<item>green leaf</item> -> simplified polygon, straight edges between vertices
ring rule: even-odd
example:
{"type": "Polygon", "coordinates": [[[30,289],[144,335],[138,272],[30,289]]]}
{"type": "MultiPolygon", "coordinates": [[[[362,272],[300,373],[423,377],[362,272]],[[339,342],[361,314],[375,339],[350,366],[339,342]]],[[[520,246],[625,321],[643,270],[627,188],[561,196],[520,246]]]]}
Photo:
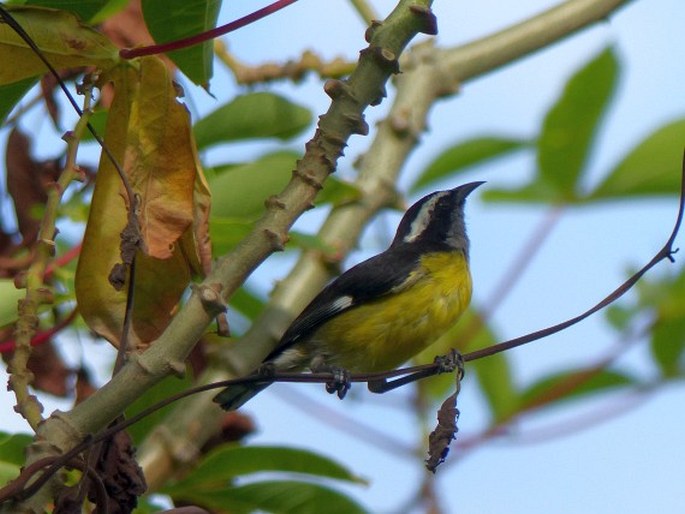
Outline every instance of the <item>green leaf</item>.
{"type": "MultiPolygon", "coordinates": [[[[179,40],[202,33],[215,28],[221,4],[221,0],[145,0],[141,2],[144,19],[149,31],[156,43],[161,44],[179,40]]],[[[206,86],[213,74],[213,40],[178,50],[171,51],[166,54],[190,80],[199,85],[206,86]]]]}
{"type": "Polygon", "coordinates": [[[102,9],[92,17],[89,21],[93,24],[100,24],[105,20],[124,10],[129,4],[129,0],[108,0],[102,9]]]}
{"type": "Polygon", "coordinates": [[[361,198],[361,192],[355,184],[339,179],[333,176],[329,176],[326,180],[324,187],[317,195],[315,204],[319,205],[329,203],[335,206],[342,205],[356,201],[361,198]]]}
{"type": "Polygon", "coordinates": [[[251,320],[255,320],[264,307],[265,301],[257,295],[251,291],[245,285],[236,291],[231,297],[230,302],[230,306],[237,311],[249,319],[251,320]]]}
{"type": "Polygon", "coordinates": [[[25,291],[17,289],[14,284],[13,280],[9,279],[0,279],[0,327],[13,323],[17,318],[18,301],[25,297],[25,291]]]}
{"type": "Polygon", "coordinates": [[[655,363],[664,377],[678,376],[685,372],[684,361],[685,349],[685,268],[678,272],[659,279],[651,279],[643,278],[637,285],[638,299],[631,303],[625,302],[621,305],[613,307],[608,314],[611,323],[617,330],[630,333],[634,326],[633,320],[642,325],[645,319],[651,319],[650,342],[650,350],[655,363]]]}
{"type": "Polygon", "coordinates": [[[292,481],[261,481],[255,483],[233,488],[223,488],[211,491],[184,491],[183,495],[173,492],[169,493],[173,498],[196,503],[210,509],[233,514],[248,514],[256,511],[283,514],[362,514],[369,512],[348,496],[335,490],[322,485],[292,481]]]}
{"type": "Polygon", "coordinates": [[[297,160],[301,155],[294,152],[281,151],[265,155],[253,162],[237,166],[233,165],[226,171],[221,170],[215,171],[215,177],[209,181],[213,197],[212,212],[212,217],[240,220],[256,220],[263,212],[265,208],[264,202],[271,196],[281,191],[289,181],[297,160]]]}
{"type": "Polygon", "coordinates": [[[326,255],[335,255],[337,249],[324,241],[316,234],[307,234],[300,232],[291,230],[289,233],[289,242],[302,249],[309,250],[314,250],[326,255]]]}
{"type": "MultiPolygon", "coordinates": [[[[681,312],[680,316],[665,318],[661,315],[655,324],[652,331],[652,337],[650,343],[651,352],[663,375],[667,377],[674,377],[679,375],[682,371],[683,359],[683,355],[685,351],[685,313],[681,312]]],[[[685,301],[685,297],[680,299],[685,301]]]]}
{"type": "Polygon", "coordinates": [[[28,78],[16,82],[4,85],[0,85],[0,125],[1,127],[13,109],[16,105],[37,82],[37,79],[33,78],[28,78]]]}
{"type": "Polygon", "coordinates": [[[680,173],[683,157],[683,148],[685,132],[685,119],[680,118],[660,128],[651,134],[635,147],[628,154],[607,176],[604,180],[590,196],[594,199],[619,198],[653,195],[676,195],[680,188],[680,173]]]}
{"type": "Polygon", "coordinates": [[[443,152],[422,171],[409,190],[411,194],[430,185],[436,181],[444,179],[465,171],[474,166],[508,154],[525,147],[529,146],[529,142],[522,139],[497,136],[481,136],[457,143],[443,152]]]}
{"type": "Polygon", "coordinates": [[[319,477],[361,483],[362,481],[343,466],[330,459],[309,451],[282,447],[269,447],[222,445],[208,454],[193,471],[184,478],[168,487],[166,494],[183,496],[187,491],[210,491],[221,490],[237,476],[268,471],[273,472],[299,473],[319,477]]]}
{"type": "MultiPolygon", "coordinates": [[[[90,125],[94,128],[97,134],[102,138],[104,138],[105,131],[109,112],[106,110],[97,110],[90,116],[89,121],[90,125]]],[[[86,130],[82,139],[82,141],[95,141],[95,138],[89,130],[86,130]]]]}
{"type": "Polygon", "coordinates": [[[664,376],[670,377],[678,375],[682,369],[683,353],[685,349],[685,270],[681,270],[679,274],[661,280],[647,282],[639,289],[641,306],[648,309],[652,312],[656,311],[650,343],[652,353],[664,376]]]}
{"type": "Polygon", "coordinates": [[[223,255],[233,249],[243,239],[249,234],[253,226],[254,219],[219,217],[215,216],[213,211],[210,218],[209,227],[210,240],[212,241],[212,251],[214,255],[223,255]]]}
{"type": "Polygon", "coordinates": [[[557,189],[539,180],[515,189],[499,189],[491,187],[485,190],[481,194],[481,199],[487,202],[509,202],[529,204],[533,203],[537,204],[546,205],[550,203],[557,203],[570,200],[559,200],[557,189]]]}
{"type": "Polygon", "coordinates": [[[238,96],[229,103],[219,108],[197,122],[194,127],[196,140],[199,150],[215,144],[249,139],[266,138],[277,138],[283,140],[290,139],[310,126],[312,118],[309,110],[275,94],[263,92],[259,92],[238,96]]]}
{"type": "Polygon", "coordinates": [[[278,447],[243,447],[231,445],[224,445],[209,453],[192,472],[183,479],[164,488],[162,492],[180,500],[189,500],[204,506],[232,512],[252,512],[256,509],[272,512],[300,514],[309,512],[348,513],[365,512],[358,505],[345,495],[322,485],[291,481],[267,481],[254,483],[240,487],[230,487],[235,476],[264,472],[299,473],[315,477],[362,483],[364,482],[345,468],[332,460],[309,451],[278,447]]]}
{"type": "MultiPolygon", "coordinates": [[[[171,377],[166,378],[148,390],[134,401],[126,411],[126,416],[130,417],[155,404],[175,394],[186,390],[194,384],[190,373],[186,373],[183,378],[171,377]]],[[[135,444],[138,445],[149,435],[154,428],[159,425],[177,404],[173,404],[158,410],[139,421],[127,429],[135,444]]]]}
{"type": "MultiPolygon", "coordinates": [[[[72,13],[51,9],[27,6],[5,7],[33,40],[44,56],[56,69],[60,69],[84,66],[93,66],[102,70],[109,70],[119,62],[118,50],[109,39],[91,27],[85,25],[72,13]]],[[[47,70],[45,65],[19,36],[5,23],[0,23],[0,62],[5,63],[11,62],[12,66],[0,65],[0,85],[10,84],[34,76],[44,74],[47,70]]]]}
{"type": "Polygon", "coordinates": [[[24,466],[25,456],[25,449],[33,440],[32,436],[25,434],[11,434],[0,432],[0,484],[5,484],[19,475],[21,466],[24,466]]]}
{"type": "Polygon", "coordinates": [[[619,65],[612,48],[607,48],[571,77],[567,83],[561,96],[546,115],[538,142],[538,163],[541,180],[554,188],[558,201],[574,201],[578,192],[578,183],[592,146],[599,123],[613,95],[619,69],[619,65]]]}
{"type": "Polygon", "coordinates": [[[524,391],[521,396],[522,404],[530,406],[542,405],[546,406],[557,405],[561,402],[580,399],[587,396],[599,393],[612,391],[622,388],[631,387],[639,385],[638,380],[628,374],[607,369],[597,370],[582,368],[559,371],[535,382],[524,391]]]}
{"type": "Polygon", "coordinates": [[[82,21],[90,21],[108,2],[108,0],[28,0],[24,5],[29,5],[52,8],[71,12],[79,16],[82,21]]]}
{"type": "Polygon", "coordinates": [[[630,323],[638,311],[636,308],[627,307],[616,305],[610,305],[605,310],[605,317],[608,323],[616,330],[620,332],[624,332],[630,328],[630,323]]]}
{"type": "Polygon", "coordinates": [[[152,501],[150,499],[146,494],[138,499],[137,505],[133,511],[133,514],[153,514],[163,512],[168,512],[168,509],[159,506],[152,501]]]}

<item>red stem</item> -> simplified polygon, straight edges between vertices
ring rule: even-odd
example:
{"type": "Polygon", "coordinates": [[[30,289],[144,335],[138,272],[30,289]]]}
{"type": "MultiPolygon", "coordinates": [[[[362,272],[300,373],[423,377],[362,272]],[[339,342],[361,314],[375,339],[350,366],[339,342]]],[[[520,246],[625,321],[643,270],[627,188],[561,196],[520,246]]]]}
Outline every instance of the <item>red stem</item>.
{"type": "Polygon", "coordinates": [[[77,257],[78,257],[82,248],[82,242],[77,245],[71,248],[63,254],[49,263],[44,274],[44,278],[50,277],[54,272],[55,269],[65,266],[67,264],[77,257]]]}
{"type": "Polygon", "coordinates": [[[227,24],[199,34],[182,39],[163,44],[120,50],[119,54],[121,58],[128,59],[149,55],[153,55],[186,48],[215,38],[236,30],[267,16],[298,1],[296,0],[278,0],[263,8],[227,24]]]}
{"type": "MultiPolygon", "coordinates": [[[[77,313],[75,308],[68,316],[62,319],[59,323],[47,330],[38,333],[31,339],[30,346],[37,346],[46,342],[52,338],[57,333],[72,323],[76,317],[77,313]]],[[[11,339],[1,342],[0,343],[0,353],[6,353],[14,350],[16,346],[15,340],[11,339]]]]}

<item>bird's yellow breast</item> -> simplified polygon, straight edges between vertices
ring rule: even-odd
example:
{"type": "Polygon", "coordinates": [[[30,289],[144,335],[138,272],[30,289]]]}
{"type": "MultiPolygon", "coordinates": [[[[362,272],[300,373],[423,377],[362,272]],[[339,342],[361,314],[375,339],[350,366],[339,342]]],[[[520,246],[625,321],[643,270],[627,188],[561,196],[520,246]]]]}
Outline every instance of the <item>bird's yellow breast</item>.
{"type": "Polygon", "coordinates": [[[441,252],[422,255],[419,267],[410,275],[403,285],[397,287],[395,291],[376,300],[351,309],[333,318],[313,335],[311,342],[318,346],[320,351],[328,355],[327,364],[344,368],[356,372],[368,372],[395,368],[430,345],[451,326],[452,326],[467,307],[471,299],[472,285],[468,264],[462,252],[441,252]]]}

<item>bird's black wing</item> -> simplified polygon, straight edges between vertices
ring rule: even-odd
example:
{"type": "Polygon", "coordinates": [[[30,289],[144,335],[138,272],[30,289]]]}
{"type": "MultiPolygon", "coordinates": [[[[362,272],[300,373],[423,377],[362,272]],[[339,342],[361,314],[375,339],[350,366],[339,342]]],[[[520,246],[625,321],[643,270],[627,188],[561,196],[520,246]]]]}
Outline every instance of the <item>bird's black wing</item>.
{"type": "Polygon", "coordinates": [[[265,360],[270,360],[300,340],[310,335],[325,322],[349,309],[387,294],[405,282],[412,271],[418,266],[419,254],[411,248],[390,248],[390,249],[351,268],[334,280],[319,293],[293,322],[283,335],[279,344],[265,360]]]}

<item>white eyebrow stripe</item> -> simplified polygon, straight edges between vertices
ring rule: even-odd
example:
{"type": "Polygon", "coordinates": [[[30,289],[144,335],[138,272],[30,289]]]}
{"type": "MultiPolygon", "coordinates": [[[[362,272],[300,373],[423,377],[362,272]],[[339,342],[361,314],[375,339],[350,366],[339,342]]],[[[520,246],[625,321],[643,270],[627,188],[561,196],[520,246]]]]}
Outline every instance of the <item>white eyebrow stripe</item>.
{"type": "Polygon", "coordinates": [[[403,241],[409,243],[415,241],[427,228],[431,220],[432,214],[438,201],[450,192],[443,191],[435,194],[434,196],[424,203],[411,224],[409,232],[403,239],[403,241]]]}

